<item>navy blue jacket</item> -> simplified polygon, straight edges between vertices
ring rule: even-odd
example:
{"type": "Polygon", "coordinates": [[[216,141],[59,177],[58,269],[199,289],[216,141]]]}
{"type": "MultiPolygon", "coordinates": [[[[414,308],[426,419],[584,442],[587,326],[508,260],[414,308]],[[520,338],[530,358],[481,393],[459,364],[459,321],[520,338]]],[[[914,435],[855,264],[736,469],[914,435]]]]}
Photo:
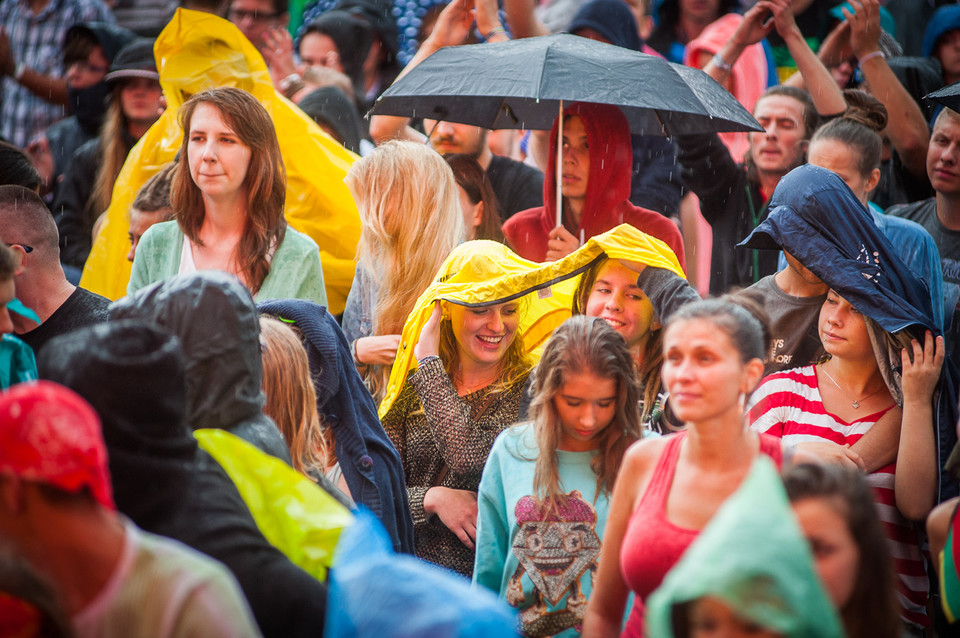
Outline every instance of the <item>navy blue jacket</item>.
{"type": "Polygon", "coordinates": [[[337,323],[324,307],[307,301],[289,299],[267,301],[257,305],[260,312],[293,322],[303,335],[317,396],[317,406],[323,421],[334,429],[336,439],[335,452],[352,497],[356,503],[365,505],[377,515],[392,538],[396,552],[413,553],[413,524],[409,508],[404,473],[399,455],[380,423],[376,406],[355,368],[347,341],[337,323]]]}

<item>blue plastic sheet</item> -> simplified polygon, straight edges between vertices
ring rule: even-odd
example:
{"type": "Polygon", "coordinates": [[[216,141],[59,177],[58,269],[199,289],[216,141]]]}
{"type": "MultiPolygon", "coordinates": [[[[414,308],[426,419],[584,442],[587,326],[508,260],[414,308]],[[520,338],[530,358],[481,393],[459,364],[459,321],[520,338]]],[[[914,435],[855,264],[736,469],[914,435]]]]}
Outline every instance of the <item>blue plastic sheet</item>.
{"type": "Polygon", "coordinates": [[[356,512],[354,524],[342,532],[330,573],[325,638],[410,638],[426,636],[433,638],[490,638],[516,635],[514,610],[486,589],[473,587],[462,576],[407,555],[395,554],[389,537],[376,517],[365,507],[356,512]]]}

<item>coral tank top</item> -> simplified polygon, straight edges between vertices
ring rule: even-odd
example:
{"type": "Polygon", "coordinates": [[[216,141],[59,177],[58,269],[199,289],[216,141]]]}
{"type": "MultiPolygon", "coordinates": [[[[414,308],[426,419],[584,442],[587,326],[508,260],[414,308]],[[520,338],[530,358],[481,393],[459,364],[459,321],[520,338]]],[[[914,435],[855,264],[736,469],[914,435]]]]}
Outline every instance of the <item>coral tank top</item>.
{"type": "MultiPolygon", "coordinates": [[[[621,574],[626,584],[635,594],[634,604],[623,633],[623,638],[643,638],[643,618],[645,607],[642,602],[659,586],[666,575],[696,538],[701,531],[679,527],[667,519],[666,508],[679,454],[686,432],[680,432],[673,436],[662,453],[646,490],[630,519],[621,547],[620,556],[621,574]]],[[[779,469],[782,463],[782,452],[779,440],[774,437],[760,434],[760,450],[774,461],[779,469]]]]}

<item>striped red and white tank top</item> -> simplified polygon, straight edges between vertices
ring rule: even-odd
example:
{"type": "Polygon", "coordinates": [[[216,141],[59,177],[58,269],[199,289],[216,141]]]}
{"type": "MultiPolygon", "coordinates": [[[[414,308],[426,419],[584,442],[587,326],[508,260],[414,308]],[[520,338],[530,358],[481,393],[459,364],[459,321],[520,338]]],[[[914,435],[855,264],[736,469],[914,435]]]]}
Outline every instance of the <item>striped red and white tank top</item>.
{"type": "MultiPolygon", "coordinates": [[[[827,440],[842,445],[855,444],[889,409],[866,415],[850,423],[845,422],[825,410],[819,390],[814,366],[806,366],[772,374],[765,378],[752,396],[748,419],[753,430],[782,438],[787,445],[795,445],[802,442],[827,440]]],[[[897,576],[897,592],[901,607],[901,618],[912,625],[922,627],[930,624],[925,610],[929,593],[929,583],[921,551],[916,527],[901,515],[896,506],[894,492],[895,462],[879,469],[866,477],[873,491],[877,511],[888,540],[897,576]]]]}

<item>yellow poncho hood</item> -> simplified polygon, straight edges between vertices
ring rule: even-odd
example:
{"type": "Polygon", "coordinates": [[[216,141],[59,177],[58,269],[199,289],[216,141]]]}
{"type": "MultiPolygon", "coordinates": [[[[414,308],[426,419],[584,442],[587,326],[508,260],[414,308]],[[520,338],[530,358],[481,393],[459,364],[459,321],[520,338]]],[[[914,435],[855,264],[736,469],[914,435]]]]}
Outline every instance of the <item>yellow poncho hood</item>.
{"type": "Polygon", "coordinates": [[[315,123],[274,90],[266,64],[258,51],[235,26],[223,19],[207,13],[179,9],[157,39],[154,52],[168,109],[131,150],[114,186],[112,200],[85,267],[81,284],[87,289],[115,300],[125,294],[130,274],[128,229],[128,210],[142,184],[165,164],[173,160],[180,147],[182,133],[177,119],[179,108],[190,95],[214,87],[231,86],[249,91],[265,106],[275,124],[287,175],[286,218],[292,227],[310,236],[319,246],[330,312],[342,312],[353,277],[360,224],[356,206],[342,179],[357,157],[322,131],[315,123]]]}
{"type": "Polygon", "coordinates": [[[590,239],[575,252],[555,262],[537,263],[525,260],[502,244],[483,240],[470,241],[458,246],[443,263],[433,283],[418,299],[404,326],[396,360],[392,369],[386,393],[379,409],[381,419],[386,415],[400,391],[410,370],[416,366],[413,350],[422,329],[432,313],[434,301],[441,300],[467,306],[480,306],[502,303],[535,293],[524,306],[518,333],[523,338],[525,348],[535,359],[552,332],[570,315],[579,275],[602,258],[623,259],[669,270],[681,276],[685,276],[674,252],[662,241],[646,234],[627,224],[623,224],[610,231],[590,239]]]}

